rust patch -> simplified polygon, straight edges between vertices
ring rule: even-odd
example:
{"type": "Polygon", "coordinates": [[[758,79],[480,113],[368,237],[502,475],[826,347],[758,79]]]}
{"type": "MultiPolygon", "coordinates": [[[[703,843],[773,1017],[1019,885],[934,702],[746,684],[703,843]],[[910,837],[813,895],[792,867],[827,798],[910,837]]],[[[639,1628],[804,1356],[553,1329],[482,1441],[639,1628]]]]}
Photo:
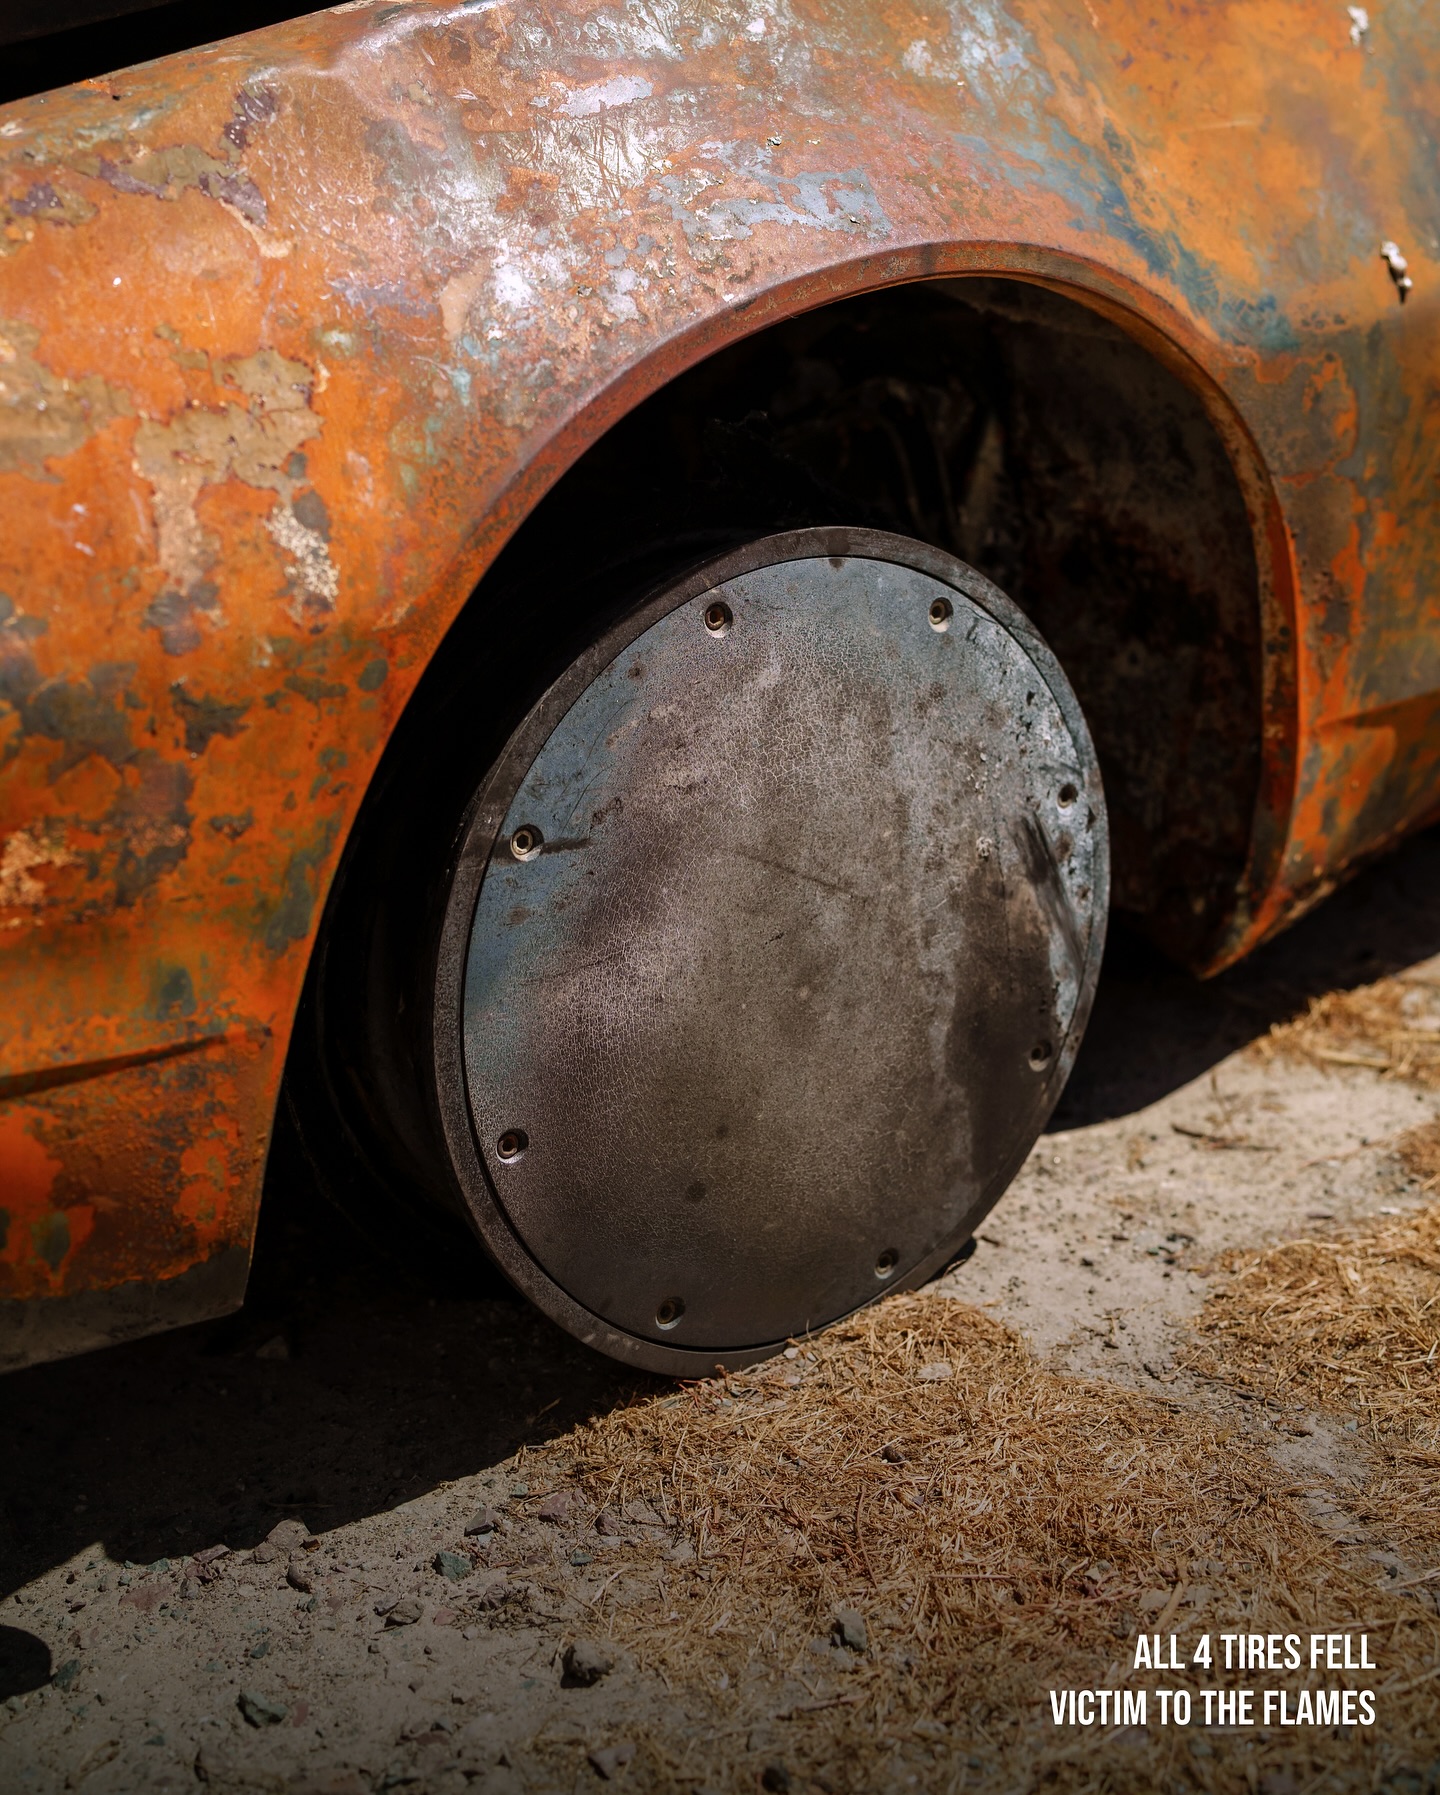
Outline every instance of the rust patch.
{"type": "Polygon", "coordinates": [[[32,1231],[39,1228],[43,1235],[46,1220],[54,1214],[52,1193],[64,1166],[46,1148],[27,1125],[22,1113],[0,1111],[0,1165],[4,1171],[4,1201],[0,1211],[0,1282],[6,1265],[18,1268],[34,1261],[32,1231]]]}
{"type": "Polygon", "coordinates": [[[167,1051],[89,1067],[80,1082],[61,1075],[0,1103],[0,1188],[10,1224],[0,1259],[0,1302],[173,1279],[230,1247],[244,1248],[254,1224],[254,1198],[246,1189],[264,1155],[265,1131],[256,1125],[277,1071],[274,1053],[263,1039],[250,1035],[171,1044],[167,1051]]]}
{"type": "Polygon", "coordinates": [[[115,876],[115,902],[122,907],[133,905],[162,875],[178,866],[188,852],[192,817],[187,807],[193,782],[185,767],[146,751],[127,771],[126,783],[106,823],[121,842],[115,876]]]}

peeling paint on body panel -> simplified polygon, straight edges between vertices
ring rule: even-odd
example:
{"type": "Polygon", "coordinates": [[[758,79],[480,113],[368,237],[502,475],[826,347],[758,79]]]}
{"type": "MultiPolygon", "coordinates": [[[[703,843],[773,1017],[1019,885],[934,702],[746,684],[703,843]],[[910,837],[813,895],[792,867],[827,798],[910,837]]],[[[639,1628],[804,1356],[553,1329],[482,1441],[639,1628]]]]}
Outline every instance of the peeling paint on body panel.
{"type": "Polygon", "coordinates": [[[52,373],[35,355],[41,332],[34,326],[0,317],[0,472],[25,472],[38,479],[56,479],[48,469],[48,460],[68,456],[113,419],[128,416],[132,408],[127,396],[94,374],[75,381],[52,373]]]}

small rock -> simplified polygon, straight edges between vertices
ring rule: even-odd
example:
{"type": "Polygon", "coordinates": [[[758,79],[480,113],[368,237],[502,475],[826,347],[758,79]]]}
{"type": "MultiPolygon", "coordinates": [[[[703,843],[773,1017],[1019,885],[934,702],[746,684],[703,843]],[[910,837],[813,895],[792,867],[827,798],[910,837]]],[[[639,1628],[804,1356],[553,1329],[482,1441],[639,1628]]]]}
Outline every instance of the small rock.
{"type": "Polygon", "coordinates": [[[396,1605],[400,1598],[393,1596],[383,1597],[374,1604],[374,1614],[382,1617],[388,1615],[396,1605]]]}
{"type": "Polygon", "coordinates": [[[544,1498],[537,1509],[538,1517],[543,1520],[558,1523],[569,1519],[573,1509],[573,1499],[570,1491],[558,1490],[544,1498]]]}
{"type": "Polygon", "coordinates": [[[953,1366],[950,1361],[942,1359],[928,1363],[920,1368],[917,1374],[918,1381],[932,1382],[947,1381],[953,1377],[953,1366]]]}
{"type": "Polygon", "coordinates": [[[391,1606],[385,1618],[387,1628],[411,1625],[417,1623],[423,1616],[423,1605],[417,1597],[401,1597],[391,1606]]]}
{"type": "Polygon", "coordinates": [[[270,1361],[288,1361],[292,1355],[289,1344],[283,1335],[276,1335],[264,1343],[256,1350],[254,1357],[259,1360],[270,1361]]]}
{"type": "Polygon", "coordinates": [[[464,1528],[464,1534],[469,1537],[486,1535],[496,1530],[499,1520],[499,1515],[493,1507],[484,1507],[477,1511],[464,1528]]]}
{"type": "Polygon", "coordinates": [[[581,1639],[573,1642],[565,1648],[562,1659],[562,1682],[569,1687],[591,1687],[613,1669],[613,1659],[595,1642],[581,1639]]]}
{"type": "Polygon", "coordinates": [[[281,1556],[280,1550],[274,1545],[268,1542],[264,1542],[254,1548],[250,1555],[250,1562],[258,1564],[265,1564],[277,1561],[281,1556]]]}
{"type": "Polygon", "coordinates": [[[526,1598],[527,1585],[510,1583],[505,1574],[502,1572],[485,1585],[476,1599],[476,1606],[483,1610],[494,1610],[511,1600],[522,1601],[526,1598]]]}
{"type": "Polygon", "coordinates": [[[881,1450],[881,1457],[889,1463],[900,1464],[906,1462],[904,1452],[897,1442],[889,1442],[881,1450]]]}
{"type": "Polygon", "coordinates": [[[592,1563],[594,1559],[593,1554],[577,1548],[570,1553],[569,1562],[572,1567],[581,1568],[592,1563]]]}
{"type": "Polygon", "coordinates": [[[601,1535],[609,1537],[618,1537],[623,1534],[624,1530],[621,1518],[608,1508],[602,1510],[596,1519],[595,1525],[597,1530],[601,1535]]]}
{"type": "Polygon", "coordinates": [[[1155,1613],[1164,1609],[1170,1597],[1170,1592],[1162,1589],[1150,1589],[1143,1592],[1139,1598],[1137,1605],[1141,1613],[1155,1613]]]}
{"type": "Polygon", "coordinates": [[[651,1527],[665,1527],[664,1518],[645,1502],[639,1499],[633,1499],[625,1503],[623,1511],[625,1518],[635,1524],[651,1527]]]}
{"type": "Polygon", "coordinates": [[[473,1568],[470,1559],[465,1555],[445,1550],[436,1551],[432,1561],[432,1567],[439,1575],[453,1582],[458,1582],[469,1576],[473,1568]]]}
{"type": "Polygon", "coordinates": [[[837,1609],[832,1625],[831,1636],[833,1643],[853,1652],[864,1652],[869,1644],[865,1621],[859,1611],[848,1608],[837,1609]]]}
{"type": "Polygon", "coordinates": [[[613,1780],[634,1758],[636,1749],[634,1743],[628,1740],[621,1740],[612,1745],[589,1752],[589,1761],[600,1776],[607,1780],[613,1780]]]}
{"type": "Polygon", "coordinates": [[[792,1779],[784,1766],[776,1761],[766,1765],[761,1774],[760,1781],[761,1787],[772,1795],[785,1795],[792,1789],[792,1779]]]}
{"type": "Polygon", "coordinates": [[[256,1728],[281,1724],[289,1712],[286,1707],[248,1690],[241,1690],[238,1697],[237,1704],[243,1717],[248,1724],[256,1728]]]}
{"type": "Polygon", "coordinates": [[[201,1585],[209,1585],[219,1581],[224,1573],[224,1560],[231,1556],[229,1546],[217,1545],[206,1548],[194,1555],[192,1562],[194,1577],[201,1585]]]}
{"type": "Polygon", "coordinates": [[[312,1543],[310,1532],[303,1520],[291,1517],[280,1520],[271,1528],[266,1537],[268,1543],[282,1550],[292,1550],[312,1543]]]}
{"type": "Polygon", "coordinates": [[[201,1582],[193,1577],[187,1576],[181,1579],[179,1594],[183,1600],[193,1600],[199,1595],[203,1586],[201,1582]]]}
{"type": "Polygon", "coordinates": [[[308,1566],[303,1559],[292,1557],[286,1571],[286,1580],[290,1587],[303,1594],[310,1595],[314,1594],[314,1582],[308,1566]]]}
{"type": "Polygon", "coordinates": [[[67,1692],[72,1688],[80,1673],[81,1666],[79,1659],[70,1659],[63,1664],[53,1673],[52,1682],[58,1688],[67,1692]]]}

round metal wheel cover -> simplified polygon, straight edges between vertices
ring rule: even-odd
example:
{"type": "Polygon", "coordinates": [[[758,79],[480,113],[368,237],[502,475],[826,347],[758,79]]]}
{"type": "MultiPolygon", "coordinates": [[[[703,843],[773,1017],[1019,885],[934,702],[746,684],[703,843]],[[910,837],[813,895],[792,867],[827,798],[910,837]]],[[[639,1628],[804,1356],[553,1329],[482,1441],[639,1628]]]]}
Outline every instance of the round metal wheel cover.
{"type": "Polygon", "coordinates": [[[1015,607],[971,569],[921,544],[872,532],[821,530],[755,542],[656,595],[565,674],[520,728],[478,799],[455,877],[438,981],[437,1054],[450,1148],[482,1236],[520,1284],[565,1325],[608,1350],[664,1370],[756,1356],[947,1262],[1012,1177],[1060,1092],[1093,993],[1109,887],[1103,800],[1092,745],[1060,668],[1015,607]]]}

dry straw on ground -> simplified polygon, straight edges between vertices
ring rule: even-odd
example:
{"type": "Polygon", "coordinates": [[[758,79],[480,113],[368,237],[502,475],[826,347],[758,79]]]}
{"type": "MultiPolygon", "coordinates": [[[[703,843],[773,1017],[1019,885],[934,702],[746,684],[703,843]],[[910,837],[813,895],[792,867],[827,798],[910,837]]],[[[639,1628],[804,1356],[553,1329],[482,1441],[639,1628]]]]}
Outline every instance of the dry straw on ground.
{"type": "Polygon", "coordinates": [[[1324,1066],[1361,1067],[1432,1088],[1440,1087],[1440,980],[1416,974],[1385,978],[1351,990],[1335,991],[1311,998],[1302,1013],[1274,1027],[1254,1045],[1261,1058],[1276,1056],[1305,1059],[1324,1066]]]}
{"type": "Polygon", "coordinates": [[[734,1719],[727,1733],[684,1740],[672,1730],[645,1740],[634,1770],[639,1786],[814,1787],[835,1791],[1000,1789],[1255,1790],[1263,1777],[1292,1777],[1295,1788],[1374,1787],[1387,1768],[1427,1765],[1440,1753],[1440,1721],[1427,1668],[1440,1661],[1435,1605],[1388,1586],[1368,1558],[1339,1551],[1262,1445],[1193,1407],[1059,1374],[1040,1364],[1015,1335],[979,1311],[936,1296],[899,1296],[832,1329],[793,1358],[614,1411],[546,1450],[552,1481],[578,1482],[601,1525],[645,1536],[647,1517],[679,1525],[693,1555],[638,1543],[596,1601],[594,1620],[676,1688],[719,1690],[734,1719]],[[1308,1632],[1346,1628],[1379,1632],[1382,1727],[1339,1740],[1310,1729],[1207,1735],[1156,1726],[1074,1732],[1051,1724],[1047,1689],[1235,1684],[1223,1674],[1133,1672],[1135,1632],[1177,1633],[1184,1649],[1203,1631],[1308,1632]],[[827,1643],[839,1609],[864,1616],[864,1649],[827,1643]]]}
{"type": "MultiPolygon", "coordinates": [[[[1340,1412],[1369,1445],[1376,1471],[1346,1504],[1358,1517],[1398,1542],[1435,1554],[1440,1546],[1440,1204],[1416,1213],[1383,1217],[1353,1238],[1290,1240],[1257,1252],[1226,1254],[1213,1269],[1223,1274],[1199,1321],[1200,1343],[1189,1367],[1288,1406],[1299,1404],[1340,1412]]],[[[1433,1124],[1400,1142],[1400,1155],[1414,1172],[1433,1178],[1440,1133],[1433,1124]]]]}

